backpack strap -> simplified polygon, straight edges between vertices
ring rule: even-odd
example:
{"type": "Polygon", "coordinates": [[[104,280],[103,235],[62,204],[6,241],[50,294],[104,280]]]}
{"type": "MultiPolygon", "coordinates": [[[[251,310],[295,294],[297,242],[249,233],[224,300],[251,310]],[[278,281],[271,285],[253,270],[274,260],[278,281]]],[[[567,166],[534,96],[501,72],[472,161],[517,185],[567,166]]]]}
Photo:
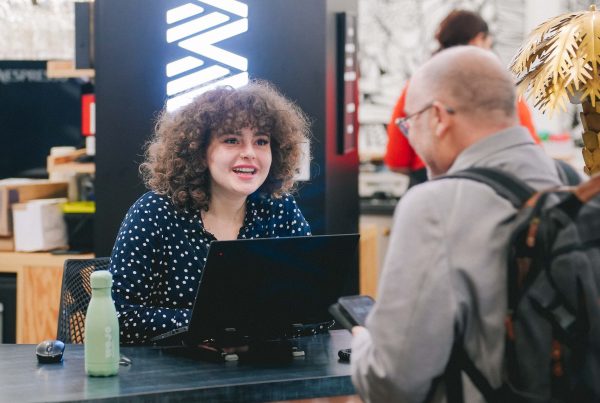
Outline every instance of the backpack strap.
{"type": "Polygon", "coordinates": [[[523,206],[528,199],[535,193],[534,189],[522,180],[511,174],[495,168],[481,167],[473,167],[456,172],[452,174],[440,177],[435,179],[458,178],[469,179],[486,184],[493,188],[498,194],[508,200],[517,209],[523,206]]]}
{"type": "MultiPolygon", "coordinates": [[[[464,348],[462,337],[457,337],[444,375],[446,386],[446,391],[448,403],[463,403],[464,399],[462,385],[461,373],[464,371],[488,403],[499,403],[503,401],[504,388],[494,389],[482,373],[468,356],[464,348]]],[[[534,189],[522,180],[511,174],[495,168],[479,167],[473,167],[435,179],[458,178],[472,180],[489,185],[497,194],[510,202],[517,209],[521,208],[535,193],[534,189]]]]}
{"type": "Polygon", "coordinates": [[[562,184],[568,186],[576,186],[582,183],[582,179],[575,169],[572,165],[562,160],[558,159],[553,159],[560,179],[562,184]]]}
{"type": "Polygon", "coordinates": [[[482,395],[487,403],[504,403],[503,396],[504,388],[494,389],[482,373],[468,356],[465,350],[462,341],[462,337],[454,344],[450,359],[444,375],[446,384],[446,394],[448,403],[464,403],[461,373],[464,371],[482,395]]]}

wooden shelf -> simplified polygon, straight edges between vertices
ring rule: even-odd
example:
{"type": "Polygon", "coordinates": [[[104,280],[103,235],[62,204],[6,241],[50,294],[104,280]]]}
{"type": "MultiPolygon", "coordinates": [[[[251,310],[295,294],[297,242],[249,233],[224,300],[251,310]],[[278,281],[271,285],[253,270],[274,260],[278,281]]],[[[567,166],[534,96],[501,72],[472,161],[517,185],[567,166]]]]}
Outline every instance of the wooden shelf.
{"type": "Polygon", "coordinates": [[[54,60],[47,62],[47,69],[46,74],[48,78],[91,78],[95,77],[95,69],[76,69],[74,66],[74,62],[70,60],[54,60]]]}
{"type": "Polygon", "coordinates": [[[86,151],[84,148],[73,152],[68,155],[58,156],[53,156],[51,155],[47,157],[47,169],[48,173],[80,173],[95,174],[95,163],[93,162],[80,163],[75,161],[79,156],[85,155],[86,151]]]}
{"type": "Polygon", "coordinates": [[[95,174],[95,163],[91,162],[92,163],[78,163],[74,162],[72,163],[67,163],[54,166],[47,171],[50,173],[67,173],[71,172],[76,173],[80,173],[95,174]]]}

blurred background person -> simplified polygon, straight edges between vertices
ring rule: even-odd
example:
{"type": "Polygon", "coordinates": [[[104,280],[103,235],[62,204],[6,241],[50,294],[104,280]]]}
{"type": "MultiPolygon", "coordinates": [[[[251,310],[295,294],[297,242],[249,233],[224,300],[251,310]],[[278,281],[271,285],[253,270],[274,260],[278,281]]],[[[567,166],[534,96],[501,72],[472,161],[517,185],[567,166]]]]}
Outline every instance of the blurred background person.
{"type": "MultiPolygon", "coordinates": [[[[407,133],[403,133],[395,123],[397,119],[405,117],[405,100],[409,82],[404,87],[400,96],[394,108],[390,122],[387,126],[388,140],[386,151],[383,162],[393,171],[409,175],[409,187],[427,181],[427,173],[423,162],[408,142],[407,133]]],[[[479,14],[466,10],[453,10],[440,23],[435,36],[439,46],[436,52],[458,45],[470,45],[490,50],[492,46],[493,40],[486,22],[479,14]]],[[[524,100],[518,100],[517,105],[518,118],[521,125],[527,128],[536,143],[540,144],[540,140],[533,125],[531,114],[527,105],[524,100]]]]}

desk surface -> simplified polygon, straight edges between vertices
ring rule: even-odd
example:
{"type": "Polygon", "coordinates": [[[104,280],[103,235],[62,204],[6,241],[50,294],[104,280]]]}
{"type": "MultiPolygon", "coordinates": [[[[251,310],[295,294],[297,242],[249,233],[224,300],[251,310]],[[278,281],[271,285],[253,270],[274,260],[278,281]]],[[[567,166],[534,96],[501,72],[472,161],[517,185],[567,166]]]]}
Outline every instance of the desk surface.
{"type": "Polygon", "coordinates": [[[294,339],[294,344],[306,352],[305,357],[293,359],[290,364],[271,366],[237,362],[211,363],[173,354],[149,347],[122,347],[120,351],[132,360],[132,366],[120,367],[119,376],[104,378],[92,378],[84,375],[84,345],[67,345],[62,364],[37,364],[34,345],[14,345],[0,344],[0,402],[64,401],[75,402],[92,400],[137,402],[158,401],[179,401],[262,402],[355,394],[351,381],[349,364],[338,362],[337,353],[339,349],[350,347],[351,334],[343,329],[331,333],[294,339]]]}

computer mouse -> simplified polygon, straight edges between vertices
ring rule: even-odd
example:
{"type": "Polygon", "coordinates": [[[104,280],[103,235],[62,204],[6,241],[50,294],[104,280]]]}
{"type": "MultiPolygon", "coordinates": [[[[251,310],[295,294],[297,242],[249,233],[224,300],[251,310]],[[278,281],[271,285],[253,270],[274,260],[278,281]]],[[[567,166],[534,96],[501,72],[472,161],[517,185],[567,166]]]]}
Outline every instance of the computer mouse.
{"type": "Polygon", "coordinates": [[[351,358],[351,349],[342,349],[338,351],[338,356],[340,361],[343,362],[350,362],[351,358]]]}
{"type": "Polygon", "coordinates": [[[65,345],[62,341],[58,340],[45,340],[37,345],[36,350],[36,355],[40,363],[57,363],[62,361],[65,345]]]}

